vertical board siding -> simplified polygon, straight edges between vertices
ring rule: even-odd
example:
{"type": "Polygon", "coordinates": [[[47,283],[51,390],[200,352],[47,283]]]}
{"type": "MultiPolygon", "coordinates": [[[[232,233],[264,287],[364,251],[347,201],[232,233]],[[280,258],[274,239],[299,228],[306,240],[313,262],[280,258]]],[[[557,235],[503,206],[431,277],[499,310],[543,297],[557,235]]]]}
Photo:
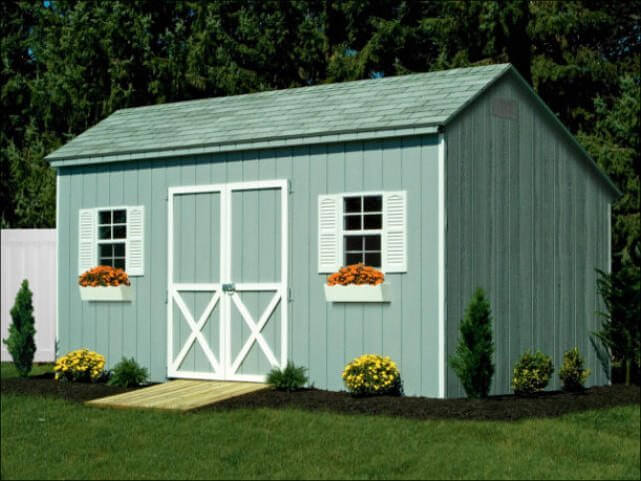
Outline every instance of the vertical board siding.
{"type": "MultiPolygon", "coordinates": [[[[528,93],[508,76],[501,80],[447,128],[447,265],[447,355],[454,354],[458,340],[459,323],[475,288],[483,286],[491,302],[496,349],[495,357],[496,371],[492,387],[492,394],[510,393],[513,366],[525,349],[540,350],[554,358],[555,370],[549,389],[560,388],[558,374],[564,351],[578,346],[592,371],[588,384],[594,385],[606,383],[605,374],[589,341],[590,334],[598,328],[595,268],[607,269],[607,208],[611,199],[577,151],[542,113],[528,93]],[[514,102],[519,112],[510,118],[492,115],[493,99],[506,99],[514,102]]],[[[447,370],[447,392],[450,397],[464,396],[464,392],[452,369],[447,370]]]]}
{"type": "MultiPolygon", "coordinates": [[[[164,381],[167,371],[167,188],[174,186],[279,179],[288,179],[292,185],[289,200],[289,277],[290,297],[276,309],[289,309],[288,356],[295,364],[308,367],[310,382],[320,388],[344,390],[341,374],[346,362],[363,353],[378,353],[392,357],[401,369],[408,395],[438,396],[438,223],[437,137],[428,136],[372,142],[360,142],[219,154],[61,169],[59,272],[60,294],[60,338],[62,351],[85,346],[105,354],[110,368],[125,354],[149,368],[152,381],[164,381]],[[317,273],[317,199],[320,194],[361,191],[408,190],[408,273],[388,275],[393,292],[390,304],[334,304],[325,302],[323,287],[327,275],[317,273]],[[145,274],[132,279],[136,297],[133,303],[81,303],[76,285],[78,209],[130,204],[145,206],[145,274]]],[[[233,248],[246,247],[234,266],[245,281],[272,280],[280,268],[278,256],[269,255],[280,242],[279,213],[272,212],[278,203],[272,192],[234,194],[233,248]]],[[[207,214],[219,206],[204,196],[191,196],[176,203],[175,276],[200,282],[218,273],[218,239],[214,224],[218,214],[207,214]],[[206,236],[214,236],[213,247],[206,248],[206,236]],[[200,260],[194,254],[204,251],[200,260]],[[210,262],[212,269],[202,267],[210,262]]],[[[240,317],[234,316],[234,353],[239,350],[250,331],[240,317]]],[[[266,367],[265,355],[255,346],[240,370],[266,367]]],[[[246,295],[248,308],[255,316],[266,305],[268,295],[246,295]]],[[[184,369],[206,367],[200,349],[192,349],[185,360],[184,369]]],[[[263,333],[278,357],[280,349],[278,326],[267,326],[263,333]]],[[[203,311],[206,295],[185,294],[185,303],[203,311]]],[[[175,348],[190,332],[186,323],[175,321],[175,348]]],[[[217,343],[215,330],[218,324],[211,319],[203,331],[217,343]]],[[[182,317],[175,311],[175,320],[182,317]]]]}

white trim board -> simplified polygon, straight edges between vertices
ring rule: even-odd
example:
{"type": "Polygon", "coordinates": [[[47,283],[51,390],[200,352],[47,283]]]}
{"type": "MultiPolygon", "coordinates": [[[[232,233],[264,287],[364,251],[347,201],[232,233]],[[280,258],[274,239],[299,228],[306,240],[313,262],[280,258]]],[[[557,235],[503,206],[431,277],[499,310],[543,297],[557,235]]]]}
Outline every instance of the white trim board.
{"type": "Polygon", "coordinates": [[[438,327],[439,363],[439,398],[445,398],[446,396],[446,335],[445,331],[446,327],[445,294],[446,287],[445,280],[445,249],[446,213],[445,180],[446,143],[445,134],[439,134],[438,155],[438,287],[438,327]]]}

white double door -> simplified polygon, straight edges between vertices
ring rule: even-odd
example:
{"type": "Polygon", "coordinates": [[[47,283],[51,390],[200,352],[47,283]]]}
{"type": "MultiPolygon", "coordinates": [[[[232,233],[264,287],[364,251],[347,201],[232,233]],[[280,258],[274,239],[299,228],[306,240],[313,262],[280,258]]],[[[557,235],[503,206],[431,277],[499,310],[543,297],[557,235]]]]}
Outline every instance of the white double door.
{"type": "Polygon", "coordinates": [[[168,377],[183,378],[264,382],[266,374],[274,367],[283,367],[287,360],[287,251],[287,180],[276,180],[169,188],[168,195],[168,278],[167,301],[168,335],[168,377]]]}

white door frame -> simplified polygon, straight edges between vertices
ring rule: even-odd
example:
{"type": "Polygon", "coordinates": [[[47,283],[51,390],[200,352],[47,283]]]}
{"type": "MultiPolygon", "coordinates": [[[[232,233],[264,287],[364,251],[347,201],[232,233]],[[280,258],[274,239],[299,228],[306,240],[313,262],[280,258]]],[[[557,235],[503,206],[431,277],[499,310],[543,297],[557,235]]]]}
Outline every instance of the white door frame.
{"type": "Polygon", "coordinates": [[[288,324],[288,180],[276,180],[173,187],[168,188],[168,267],[167,308],[167,376],[198,379],[264,382],[266,375],[240,374],[236,372],[253,345],[257,343],[273,366],[284,368],[287,362],[288,324]],[[235,283],[233,291],[223,292],[223,286],[233,283],[231,268],[232,238],[232,191],[281,189],[281,281],[273,283],[235,283]],[[181,194],[212,193],[220,193],[220,283],[173,283],[174,245],[174,197],[181,194]],[[245,291],[275,291],[274,296],[258,320],[254,320],[245,307],[237,292],[245,291]],[[280,302],[281,336],[280,359],[276,359],[260,332],[280,302]],[[179,367],[192,344],[199,343],[211,365],[213,372],[202,372],[180,371],[179,367]],[[231,310],[235,307],[252,333],[233,360],[231,351],[231,310]],[[220,304],[220,327],[218,358],[214,355],[200,331],[216,304],[220,304]],[[175,301],[192,330],[186,342],[176,356],[173,349],[173,305],[175,301]],[[204,312],[197,321],[179,296],[182,291],[212,292],[212,296],[204,312]]]}

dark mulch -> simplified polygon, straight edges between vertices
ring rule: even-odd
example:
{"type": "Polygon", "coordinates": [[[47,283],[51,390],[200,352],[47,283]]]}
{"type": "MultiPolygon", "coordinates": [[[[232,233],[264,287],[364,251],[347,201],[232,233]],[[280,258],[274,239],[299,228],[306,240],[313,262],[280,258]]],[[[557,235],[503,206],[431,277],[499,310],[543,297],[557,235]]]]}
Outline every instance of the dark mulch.
{"type": "MultiPolygon", "coordinates": [[[[332,392],[312,389],[289,393],[272,390],[261,391],[234,398],[198,409],[201,411],[216,411],[248,408],[297,409],[315,412],[324,411],[342,414],[387,415],[421,420],[430,419],[511,420],[530,418],[554,417],[580,411],[641,403],[641,392],[639,386],[615,385],[591,388],[582,393],[545,392],[530,398],[523,398],[512,396],[497,396],[484,400],[451,399],[445,400],[416,397],[401,397],[385,396],[365,398],[355,398],[344,392],[332,392]]],[[[107,385],[103,383],[75,383],[54,381],[52,372],[26,379],[16,378],[1,379],[1,392],[53,397],[75,402],[82,402],[132,390],[107,385]]]]}
{"type": "Polygon", "coordinates": [[[47,373],[27,378],[2,378],[0,381],[2,393],[11,393],[60,398],[68,401],[77,402],[83,402],[132,390],[132,388],[122,388],[108,385],[104,383],[91,383],[56,381],[53,378],[53,373],[47,373]]]}
{"type": "Polygon", "coordinates": [[[355,398],[344,392],[332,392],[317,390],[307,390],[291,393],[281,392],[273,390],[261,391],[224,401],[201,409],[202,410],[229,410],[245,408],[261,408],[284,409],[295,408],[310,411],[326,411],[343,414],[385,415],[424,420],[428,419],[513,420],[528,418],[553,417],[587,410],[634,404],[639,404],[641,399],[639,386],[614,385],[607,387],[599,387],[591,388],[580,394],[574,394],[559,392],[548,392],[529,398],[520,398],[513,396],[497,396],[484,400],[451,399],[447,400],[412,397],[397,397],[387,396],[364,398],[355,398]]]}

